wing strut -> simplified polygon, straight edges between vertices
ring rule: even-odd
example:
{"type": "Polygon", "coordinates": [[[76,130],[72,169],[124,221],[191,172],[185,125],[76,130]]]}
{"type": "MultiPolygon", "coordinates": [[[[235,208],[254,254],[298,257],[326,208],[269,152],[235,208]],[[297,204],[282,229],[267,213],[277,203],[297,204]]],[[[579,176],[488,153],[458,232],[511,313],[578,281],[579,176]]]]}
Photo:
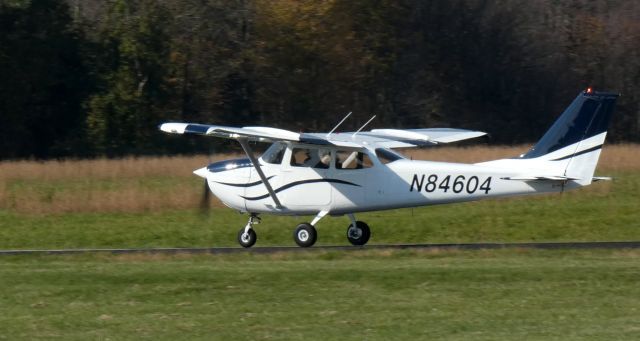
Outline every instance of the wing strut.
{"type": "Polygon", "coordinates": [[[237,139],[241,145],[247,156],[248,156],[257,172],[270,195],[275,203],[277,208],[282,208],[282,206],[274,191],[263,172],[258,161],[255,157],[246,137],[238,137],[237,139]]]}
{"type": "Polygon", "coordinates": [[[373,115],[369,120],[354,133],[353,132],[352,138],[353,138],[363,129],[374,119],[375,119],[376,115],[373,115]]]}

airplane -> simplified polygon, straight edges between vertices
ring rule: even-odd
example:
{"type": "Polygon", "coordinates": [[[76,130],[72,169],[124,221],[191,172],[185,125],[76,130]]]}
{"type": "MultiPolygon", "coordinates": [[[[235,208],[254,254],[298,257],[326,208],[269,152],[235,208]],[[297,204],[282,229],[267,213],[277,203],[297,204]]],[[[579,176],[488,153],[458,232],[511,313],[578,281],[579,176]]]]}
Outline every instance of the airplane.
{"type": "Polygon", "coordinates": [[[589,185],[594,181],[611,179],[593,176],[619,93],[599,92],[589,89],[580,92],[532,149],[517,157],[470,164],[408,159],[392,149],[435,146],[482,136],[485,132],[447,128],[407,129],[377,129],[361,131],[371,120],[355,132],[335,132],[350,114],[346,116],[328,133],[298,133],[277,128],[253,126],[239,128],[215,125],[170,122],[159,125],[160,130],[174,134],[194,134],[237,140],[245,153],[246,158],[214,162],[193,172],[203,178],[210,191],[228,207],[249,215],[248,223],[238,231],[237,240],[242,247],[249,248],[258,241],[254,225],[260,222],[259,214],[292,215],[316,215],[312,221],[298,224],[293,234],[294,242],[301,247],[311,247],[317,240],[316,224],[325,216],[347,216],[350,221],[347,230],[347,241],[356,246],[366,245],[372,233],[365,222],[356,220],[355,213],[461,202],[492,198],[565,191],[589,185]],[[260,157],[256,156],[250,142],[272,143],[260,157]]]}

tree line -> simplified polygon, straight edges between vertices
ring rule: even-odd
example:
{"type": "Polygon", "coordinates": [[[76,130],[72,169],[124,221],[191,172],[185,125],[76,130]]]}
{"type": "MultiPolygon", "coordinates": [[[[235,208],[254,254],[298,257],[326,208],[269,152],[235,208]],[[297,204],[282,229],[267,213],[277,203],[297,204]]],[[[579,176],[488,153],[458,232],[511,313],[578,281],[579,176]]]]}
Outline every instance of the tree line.
{"type": "Polygon", "coordinates": [[[640,140],[640,93],[634,89],[640,82],[640,3],[622,0],[423,0],[108,0],[0,0],[0,159],[111,156],[203,152],[211,148],[211,141],[195,138],[173,138],[157,132],[157,124],[169,120],[231,125],[267,125],[298,131],[328,131],[348,112],[354,112],[344,129],[355,129],[374,114],[378,115],[370,127],[456,127],[489,131],[494,143],[534,142],[578,92],[587,87],[622,92],[609,136],[616,141],[640,140]]]}

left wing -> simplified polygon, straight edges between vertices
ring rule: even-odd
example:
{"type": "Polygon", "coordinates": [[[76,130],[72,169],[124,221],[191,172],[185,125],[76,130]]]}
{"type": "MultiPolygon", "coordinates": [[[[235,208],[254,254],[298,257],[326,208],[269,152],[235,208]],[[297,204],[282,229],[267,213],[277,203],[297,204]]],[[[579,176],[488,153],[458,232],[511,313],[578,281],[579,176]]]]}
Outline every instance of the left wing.
{"type": "Polygon", "coordinates": [[[428,146],[459,141],[486,135],[484,132],[460,129],[442,128],[418,129],[374,129],[370,131],[363,132],[319,133],[297,133],[287,130],[268,127],[233,127],[186,123],[165,123],[160,126],[161,131],[179,134],[197,134],[232,139],[245,138],[249,140],[270,142],[279,141],[288,141],[319,145],[332,145],[351,148],[362,148],[367,146],[389,148],[403,148],[428,146]]]}

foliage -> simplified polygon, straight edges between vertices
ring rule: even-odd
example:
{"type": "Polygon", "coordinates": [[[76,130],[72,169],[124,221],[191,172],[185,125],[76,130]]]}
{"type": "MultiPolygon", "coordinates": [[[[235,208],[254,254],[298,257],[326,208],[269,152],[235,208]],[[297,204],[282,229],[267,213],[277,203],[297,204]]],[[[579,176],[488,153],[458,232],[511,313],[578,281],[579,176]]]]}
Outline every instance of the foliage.
{"type": "Polygon", "coordinates": [[[13,158],[33,156],[43,158],[59,155],[81,155],[86,152],[81,143],[84,139],[83,130],[84,115],[81,106],[90,90],[92,76],[81,56],[81,45],[85,43],[82,32],[74,28],[66,3],[56,0],[43,0],[30,2],[0,2],[0,158],[13,158]]]}
{"type": "Polygon", "coordinates": [[[638,2],[619,0],[586,1],[462,0],[396,1],[380,0],[328,1],[204,0],[150,1],[49,0],[33,1],[0,1],[0,151],[0,158],[82,156],[204,152],[210,147],[200,139],[177,139],[157,133],[157,124],[165,120],[194,121],[232,125],[258,124],[298,130],[328,130],[349,110],[355,114],[343,129],[355,129],[373,114],[379,115],[371,127],[454,126],[488,131],[500,143],[534,142],[580,89],[588,87],[622,92],[610,137],[615,140],[637,141],[640,130],[640,96],[634,87],[640,82],[638,2]]]}
{"type": "Polygon", "coordinates": [[[165,116],[159,112],[165,102],[166,95],[166,76],[169,60],[168,36],[164,30],[170,18],[169,13],[155,1],[141,1],[132,3],[124,0],[118,0],[113,3],[103,24],[98,44],[105,55],[99,57],[104,62],[101,66],[101,77],[97,93],[91,96],[88,101],[89,113],[87,118],[90,142],[94,145],[97,152],[109,155],[121,155],[128,152],[138,154],[146,150],[151,150],[158,140],[154,121],[157,122],[165,116]]]}

